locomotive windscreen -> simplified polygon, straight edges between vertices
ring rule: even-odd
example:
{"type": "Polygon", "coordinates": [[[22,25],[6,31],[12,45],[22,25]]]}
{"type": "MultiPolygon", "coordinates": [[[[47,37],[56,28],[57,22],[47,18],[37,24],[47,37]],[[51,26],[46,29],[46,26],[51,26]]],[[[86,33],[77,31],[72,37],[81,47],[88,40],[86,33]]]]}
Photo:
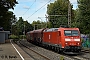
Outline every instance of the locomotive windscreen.
{"type": "Polygon", "coordinates": [[[65,36],[79,36],[79,34],[78,30],[65,30],[64,32],[65,36]]]}

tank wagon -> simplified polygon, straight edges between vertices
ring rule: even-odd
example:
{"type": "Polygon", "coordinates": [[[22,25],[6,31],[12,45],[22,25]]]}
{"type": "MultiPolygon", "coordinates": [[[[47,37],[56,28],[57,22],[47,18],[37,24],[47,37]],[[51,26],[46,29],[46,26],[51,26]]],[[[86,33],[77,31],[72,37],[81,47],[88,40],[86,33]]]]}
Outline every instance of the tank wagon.
{"type": "Polygon", "coordinates": [[[53,49],[58,52],[62,51],[65,52],[80,52],[81,50],[81,43],[80,32],[78,28],[65,28],[59,27],[61,28],[55,28],[47,29],[47,28],[35,30],[28,32],[26,36],[27,36],[27,41],[40,45],[44,46],[45,47],[53,49]]]}

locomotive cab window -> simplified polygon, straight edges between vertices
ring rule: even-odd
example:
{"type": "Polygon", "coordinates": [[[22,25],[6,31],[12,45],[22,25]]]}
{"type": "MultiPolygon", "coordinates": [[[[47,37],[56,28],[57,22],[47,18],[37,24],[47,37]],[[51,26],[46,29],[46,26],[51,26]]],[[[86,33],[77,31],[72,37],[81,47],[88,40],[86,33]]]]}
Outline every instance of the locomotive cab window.
{"type": "Polygon", "coordinates": [[[65,36],[79,36],[79,34],[78,30],[65,30],[64,32],[65,36]]]}

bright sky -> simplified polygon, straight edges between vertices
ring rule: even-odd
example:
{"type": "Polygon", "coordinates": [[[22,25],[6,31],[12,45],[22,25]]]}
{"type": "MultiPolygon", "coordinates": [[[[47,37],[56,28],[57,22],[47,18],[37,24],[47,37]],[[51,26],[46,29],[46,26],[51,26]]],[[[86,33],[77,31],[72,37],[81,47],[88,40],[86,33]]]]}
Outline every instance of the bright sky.
{"type": "MultiPolygon", "coordinates": [[[[47,4],[51,3],[51,2],[54,2],[55,0],[51,0],[51,1],[50,0],[17,0],[19,4],[16,4],[15,8],[14,9],[13,11],[17,18],[22,17],[25,21],[27,20],[29,23],[32,23],[33,21],[36,21],[36,20],[42,20],[42,21],[45,21],[46,18],[45,18],[45,15],[47,11],[47,4]],[[37,17],[40,17],[40,18],[37,17]],[[41,19],[40,18],[41,18],[41,19]]],[[[70,3],[73,4],[73,9],[76,9],[77,8],[77,0],[70,0],[70,3]]],[[[12,10],[11,10],[12,11],[12,10]]]]}

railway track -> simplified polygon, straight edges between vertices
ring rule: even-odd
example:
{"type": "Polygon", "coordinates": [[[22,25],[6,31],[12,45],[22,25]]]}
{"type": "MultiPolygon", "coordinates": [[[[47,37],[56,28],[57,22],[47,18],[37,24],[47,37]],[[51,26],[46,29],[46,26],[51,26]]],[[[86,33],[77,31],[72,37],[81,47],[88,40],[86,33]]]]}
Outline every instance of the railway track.
{"type": "Polygon", "coordinates": [[[17,43],[21,48],[24,52],[26,52],[29,56],[35,60],[51,60],[49,58],[41,54],[34,50],[22,43],[23,42],[18,41],[18,43],[17,43]],[[23,47],[22,48],[22,46],[23,46],[23,47]]]}
{"type": "Polygon", "coordinates": [[[88,56],[90,56],[90,53],[86,53],[84,52],[78,55],[74,55],[72,56],[72,55],[66,55],[61,53],[57,53],[46,49],[46,50],[45,49],[43,51],[44,54],[42,54],[42,47],[41,48],[37,46],[37,47],[33,45],[31,46],[31,44],[26,41],[20,41],[17,43],[20,44],[21,46],[24,46],[24,47],[22,47],[22,50],[24,48],[25,51],[31,57],[35,60],[40,60],[41,59],[41,60],[60,60],[63,57],[64,60],[90,60],[90,57],[89,58],[87,56],[83,56],[87,54],[89,54],[88,56]],[[34,55],[31,54],[35,54],[35,55],[37,54],[38,55],[38,58],[34,57],[34,55]],[[28,51],[31,51],[35,53],[28,52],[28,51]],[[46,52],[47,54],[44,53],[46,52]],[[38,50],[40,50],[38,51],[38,50]],[[36,50],[36,51],[35,50],[36,50]],[[47,51],[46,50],[47,50],[47,51]],[[49,51],[49,52],[48,52],[49,51]],[[53,55],[52,55],[53,54],[53,55]],[[51,56],[50,56],[51,55],[51,56]]]}
{"type": "Polygon", "coordinates": [[[62,54],[65,56],[69,57],[74,60],[90,60],[90,56],[89,58],[90,54],[90,50],[82,50],[81,53],[76,55],[77,54],[73,55],[68,55],[62,54]]]}
{"type": "Polygon", "coordinates": [[[82,52],[79,56],[78,54],[77,56],[83,58],[87,60],[90,60],[90,52],[87,53],[87,51],[82,52]]]}
{"type": "Polygon", "coordinates": [[[82,49],[81,52],[90,53],[90,49],[82,49]]]}
{"type": "Polygon", "coordinates": [[[69,57],[74,60],[90,60],[90,59],[85,57],[79,56],[66,56],[69,57]]]}

